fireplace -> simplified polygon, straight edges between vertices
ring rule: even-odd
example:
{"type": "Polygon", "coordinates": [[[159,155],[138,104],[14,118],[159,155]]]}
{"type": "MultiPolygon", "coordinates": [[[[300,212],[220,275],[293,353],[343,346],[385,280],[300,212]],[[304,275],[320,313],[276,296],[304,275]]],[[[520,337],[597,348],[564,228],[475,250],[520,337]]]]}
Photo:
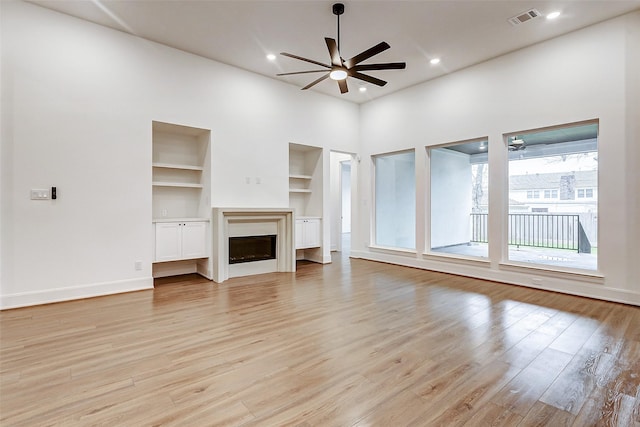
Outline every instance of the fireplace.
{"type": "Polygon", "coordinates": [[[213,230],[212,253],[213,281],[220,283],[230,278],[274,272],[295,272],[294,218],[293,209],[287,208],[212,208],[212,226],[213,230]]]}
{"type": "Polygon", "coordinates": [[[262,235],[258,236],[249,236],[229,237],[229,264],[235,264],[276,259],[276,249],[277,235],[262,235]]]}

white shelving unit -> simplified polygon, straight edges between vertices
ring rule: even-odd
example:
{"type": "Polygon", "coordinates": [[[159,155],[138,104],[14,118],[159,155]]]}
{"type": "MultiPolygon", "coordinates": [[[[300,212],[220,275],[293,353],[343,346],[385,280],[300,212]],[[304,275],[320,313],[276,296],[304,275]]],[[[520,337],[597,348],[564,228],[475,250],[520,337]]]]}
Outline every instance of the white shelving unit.
{"type": "Polygon", "coordinates": [[[322,263],[322,245],[323,179],[322,148],[291,143],[289,147],[289,197],[290,207],[294,209],[296,220],[295,228],[296,240],[296,259],[305,259],[322,263]]]}
{"type": "Polygon", "coordinates": [[[211,263],[209,258],[211,205],[210,200],[210,131],[202,129],[167,123],[153,122],[152,179],[152,208],[154,231],[154,277],[196,272],[210,279],[211,263]]]}

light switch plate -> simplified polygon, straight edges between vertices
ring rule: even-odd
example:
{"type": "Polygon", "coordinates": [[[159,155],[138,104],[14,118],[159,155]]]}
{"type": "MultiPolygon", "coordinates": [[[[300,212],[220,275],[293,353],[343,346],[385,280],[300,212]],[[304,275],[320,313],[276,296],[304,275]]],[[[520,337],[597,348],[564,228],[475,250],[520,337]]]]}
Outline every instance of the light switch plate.
{"type": "Polygon", "coordinates": [[[50,199],[50,190],[48,189],[31,189],[30,196],[31,194],[31,200],[46,200],[50,199]]]}

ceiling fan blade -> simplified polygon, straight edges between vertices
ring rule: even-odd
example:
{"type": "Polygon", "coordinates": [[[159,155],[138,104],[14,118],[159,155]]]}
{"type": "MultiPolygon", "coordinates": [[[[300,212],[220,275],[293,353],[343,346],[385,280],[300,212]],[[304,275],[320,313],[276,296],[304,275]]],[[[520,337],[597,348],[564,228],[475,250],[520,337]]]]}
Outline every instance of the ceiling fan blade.
{"type": "Polygon", "coordinates": [[[354,72],[350,70],[349,76],[380,86],[383,86],[387,84],[387,82],[377,78],[357,72],[358,71],[354,72]]]}
{"type": "Polygon", "coordinates": [[[325,41],[331,57],[331,61],[332,65],[337,66],[342,66],[342,62],[338,48],[335,39],[329,38],[325,38],[325,41]]]}
{"type": "Polygon", "coordinates": [[[388,49],[390,48],[390,45],[385,42],[382,42],[377,45],[364,51],[350,59],[345,61],[344,65],[348,68],[351,68],[361,62],[388,49]]]}
{"type": "Polygon", "coordinates": [[[301,71],[295,72],[281,73],[275,75],[277,76],[295,75],[300,74],[314,73],[321,72],[327,72],[328,70],[324,69],[326,70],[317,70],[301,71]]]}
{"type": "Polygon", "coordinates": [[[322,66],[329,69],[331,68],[331,66],[312,60],[295,55],[283,52],[280,52],[281,55],[296,59],[307,62],[317,65],[322,66]]]}
{"type": "Polygon", "coordinates": [[[329,76],[328,72],[327,74],[319,78],[301,89],[301,90],[305,90],[328,78],[329,76]]]}
{"type": "Polygon", "coordinates": [[[346,79],[342,79],[344,80],[339,80],[337,81],[340,89],[341,94],[347,93],[348,92],[348,88],[346,79]]]}
{"type": "Polygon", "coordinates": [[[396,63],[389,63],[371,64],[367,64],[357,65],[352,68],[355,71],[363,71],[378,70],[401,69],[406,69],[406,63],[402,62],[398,62],[396,63]]]}

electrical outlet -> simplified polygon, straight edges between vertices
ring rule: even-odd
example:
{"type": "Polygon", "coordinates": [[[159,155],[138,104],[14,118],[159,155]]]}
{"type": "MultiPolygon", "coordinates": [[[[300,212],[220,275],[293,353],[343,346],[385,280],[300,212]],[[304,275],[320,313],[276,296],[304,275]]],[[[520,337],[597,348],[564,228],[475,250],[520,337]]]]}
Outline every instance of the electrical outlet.
{"type": "Polygon", "coordinates": [[[135,270],[138,271],[142,270],[142,261],[138,260],[139,261],[135,261],[135,270]]]}
{"type": "Polygon", "coordinates": [[[162,217],[167,217],[168,213],[168,210],[165,208],[163,208],[161,213],[162,215],[162,217]]]}
{"type": "Polygon", "coordinates": [[[532,278],[532,283],[535,285],[542,285],[543,281],[543,279],[541,278],[534,278],[536,277],[532,278]]]}

